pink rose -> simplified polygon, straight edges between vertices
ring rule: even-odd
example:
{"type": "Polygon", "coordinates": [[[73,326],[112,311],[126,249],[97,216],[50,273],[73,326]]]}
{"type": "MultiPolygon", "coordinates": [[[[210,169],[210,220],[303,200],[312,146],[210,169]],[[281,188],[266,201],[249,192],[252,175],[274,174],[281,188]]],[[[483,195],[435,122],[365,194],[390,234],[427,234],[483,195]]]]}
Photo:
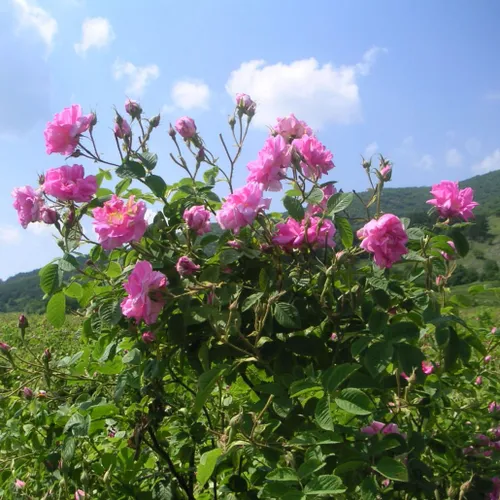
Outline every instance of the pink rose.
{"type": "Polygon", "coordinates": [[[253,223],[259,211],[269,208],[271,200],[262,198],[263,190],[261,185],[255,182],[251,182],[246,185],[236,190],[229,195],[216,215],[217,221],[222,229],[231,230],[238,234],[241,228],[253,223]]]}
{"type": "Polygon", "coordinates": [[[2,342],[0,342],[0,350],[3,354],[7,354],[12,348],[11,346],[6,343],[2,342]]]}
{"type": "Polygon", "coordinates": [[[491,355],[488,355],[484,357],[484,363],[487,364],[491,361],[492,357],[491,355]]]}
{"type": "Polygon", "coordinates": [[[126,137],[130,137],[132,132],[129,123],[124,119],[121,116],[117,115],[114,127],[114,132],[115,136],[122,139],[126,137]]]}
{"type": "Polygon", "coordinates": [[[329,184],[322,188],[321,188],[323,192],[324,196],[322,200],[319,204],[315,205],[309,205],[306,211],[306,215],[317,215],[322,213],[326,210],[327,206],[328,199],[336,193],[336,189],[333,184],[329,184]]]}
{"type": "Polygon", "coordinates": [[[424,374],[428,375],[432,374],[434,370],[434,366],[432,362],[422,361],[421,366],[422,370],[424,374]]]}
{"type": "Polygon", "coordinates": [[[490,440],[487,435],[482,434],[478,434],[474,437],[478,444],[482,446],[487,446],[490,444],[490,440]]]}
{"type": "Polygon", "coordinates": [[[249,163],[247,167],[250,172],[246,182],[256,182],[262,184],[265,190],[278,191],[282,188],[281,180],[285,177],[286,171],[291,164],[291,148],[283,138],[279,135],[274,137],[268,137],[265,142],[264,146],[258,154],[258,159],[249,163]]]}
{"type": "Polygon", "coordinates": [[[300,223],[293,218],[289,218],[285,223],[280,223],[276,225],[277,232],[272,239],[273,243],[286,248],[298,248],[301,244],[303,240],[303,235],[302,233],[303,229],[300,223]]]}
{"type": "Polygon", "coordinates": [[[83,490],[79,489],[75,491],[75,495],[74,496],[75,500],[81,500],[85,498],[86,496],[85,492],[83,490]]]}
{"type": "Polygon", "coordinates": [[[141,339],[142,337],[143,342],[147,344],[150,344],[156,341],[156,337],[154,333],[150,331],[148,331],[143,333],[141,339]]]}
{"type": "Polygon", "coordinates": [[[380,174],[384,182],[386,182],[390,181],[392,173],[392,167],[390,164],[385,166],[380,170],[380,174]]]}
{"type": "Polygon", "coordinates": [[[209,220],[210,218],[210,212],[202,206],[194,206],[184,211],[183,218],[190,229],[194,231],[199,235],[209,232],[211,229],[209,220]]]}
{"type": "Polygon", "coordinates": [[[406,246],[408,238],[400,219],[392,214],[384,214],[378,219],[373,219],[357,232],[358,238],[362,239],[360,246],[366,251],[374,254],[375,263],[381,268],[390,268],[396,262],[400,260],[402,255],[408,253],[406,246]]]}
{"type": "Polygon", "coordinates": [[[176,269],[180,276],[182,277],[194,274],[196,272],[200,270],[200,266],[195,264],[193,261],[186,256],[183,256],[178,259],[176,266],[176,269]]]}
{"type": "Polygon", "coordinates": [[[301,138],[304,134],[308,135],[312,135],[312,129],[303,121],[298,120],[294,115],[295,114],[291,114],[287,117],[283,118],[277,118],[277,123],[274,128],[274,131],[278,134],[282,136],[287,140],[291,138],[301,138]]]}
{"type": "Polygon", "coordinates": [[[336,228],[330,219],[322,219],[319,217],[312,217],[308,219],[304,219],[303,223],[304,233],[304,241],[310,246],[314,248],[323,248],[328,247],[332,248],[336,245],[333,239],[336,232],[336,228]]]}
{"type": "Polygon", "coordinates": [[[12,193],[14,199],[13,206],[16,210],[18,214],[18,219],[23,228],[27,227],[29,223],[40,221],[41,217],[41,212],[44,202],[40,192],[36,191],[31,186],[26,186],[19,188],[15,188],[12,193]]]}
{"type": "Polygon", "coordinates": [[[25,487],[26,485],[27,484],[23,481],[17,478],[14,484],[14,485],[16,489],[21,489],[25,487]]]}
{"type": "Polygon", "coordinates": [[[134,196],[130,196],[127,202],[113,194],[111,199],[104,203],[103,207],[94,208],[93,213],[94,218],[93,223],[94,229],[98,236],[98,241],[105,250],[111,250],[119,247],[126,243],[140,240],[148,227],[145,219],[146,207],[144,201],[134,202],[134,196]]]}
{"type": "Polygon", "coordinates": [[[482,378],[483,377],[479,376],[475,379],[475,385],[479,386],[482,385],[482,378]]]}
{"type": "Polygon", "coordinates": [[[242,243],[237,240],[231,240],[227,242],[227,245],[235,249],[241,249],[242,247],[242,243]]]}
{"type": "Polygon", "coordinates": [[[442,181],[438,184],[433,185],[430,192],[435,198],[426,202],[436,207],[439,214],[442,218],[460,217],[467,221],[473,217],[472,210],[479,204],[473,201],[474,192],[471,188],[459,189],[458,182],[446,181],[442,181]]]}
{"type": "Polygon", "coordinates": [[[128,114],[133,118],[139,118],[142,113],[142,109],[138,102],[135,101],[130,99],[127,99],[125,103],[125,109],[128,114]]]}
{"type": "Polygon", "coordinates": [[[175,124],[175,128],[180,135],[185,139],[192,138],[196,133],[197,129],[194,120],[191,118],[186,116],[178,119],[175,124]]]}
{"type": "Polygon", "coordinates": [[[497,331],[497,327],[493,327],[490,332],[490,333],[494,335],[494,333],[495,335],[497,331]]]}
{"type": "Polygon", "coordinates": [[[244,113],[251,116],[255,114],[256,108],[256,104],[249,95],[242,93],[236,93],[236,103],[237,107],[241,109],[244,113]]]}
{"type": "Polygon", "coordinates": [[[26,387],[24,387],[23,392],[23,396],[27,399],[29,400],[33,398],[34,395],[32,390],[30,388],[26,387]]]}
{"type": "Polygon", "coordinates": [[[487,498],[489,500],[500,500],[500,478],[496,477],[493,477],[492,480],[493,488],[491,492],[489,494],[487,498]]]}
{"type": "Polygon", "coordinates": [[[405,379],[407,381],[411,380],[410,379],[410,378],[405,372],[401,372],[401,377],[405,379]]]}
{"type": "Polygon", "coordinates": [[[58,153],[65,155],[69,155],[73,153],[78,144],[80,135],[88,130],[93,118],[93,114],[82,116],[81,106],[73,104],[70,108],[65,108],[62,112],[55,114],[54,119],[48,123],[44,132],[47,154],[58,153]]]}
{"type": "Polygon", "coordinates": [[[359,430],[364,434],[372,436],[381,433],[386,435],[389,434],[401,434],[397,425],[393,423],[385,424],[383,422],[373,421],[370,425],[362,428],[359,430]]]}
{"type": "Polygon", "coordinates": [[[332,333],[330,337],[330,340],[334,341],[334,342],[338,340],[338,337],[337,333],[332,333]]]}
{"type": "Polygon", "coordinates": [[[137,322],[143,320],[147,324],[151,324],[155,323],[165,303],[162,292],[168,284],[166,276],[160,272],[153,271],[152,266],[148,261],[140,261],[135,266],[129,277],[128,281],[123,285],[128,295],[121,303],[121,308],[124,315],[129,318],[135,318],[137,322]]]}
{"type": "Polygon", "coordinates": [[[334,169],[333,158],[333,154],[314,136],[305,135],[300,138],[293,141],[293,145],[295,149],[300,155],[302,160],[300,164],[303,171],[306,176],[315,180],[320,179],[323,174],[327,174],[329,170],[334,169]]]}
{"type": "Polygon", "coordinates": [[[90,201],[97,191],[97,184],[96,177],[91,175],[84,177],[84,167],[80,165],[69,166],[65,165],[59,168],[49,169],[45,175],[45,180],[43,185],[43,189],[46,194],[54,197],[61,201],[65,201],[86,202],[90,201]]]}

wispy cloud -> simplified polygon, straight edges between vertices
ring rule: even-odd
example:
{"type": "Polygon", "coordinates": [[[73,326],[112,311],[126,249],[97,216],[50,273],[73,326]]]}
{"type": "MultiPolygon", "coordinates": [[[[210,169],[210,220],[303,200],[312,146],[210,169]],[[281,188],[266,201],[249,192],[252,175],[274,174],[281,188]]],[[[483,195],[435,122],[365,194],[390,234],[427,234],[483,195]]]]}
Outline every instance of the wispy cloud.
{"type": "Polygon", "coordinates": [[[447,149],[445,156],[445,161],[447,166],[452,167],[458,167],[462,166],[463,162],[463,157],[461,153],[456,148],[452,148],[448,150],[447,149]]]}
{"type": "Polygon", "coordinates": [[[232,72],[226,84],[226,89],[233,99],[237,92],[245,92],[255,100],[258,106],[258,111],[253,120],[256,125],[263,127],[273,124],[277,117],[286,115],[293,112],[299,117],[306,117],[309,124],[315,128],[323,126],[328,123],[351,123],[361,120],[361,101],[359,93],[358,79],[369,74],[379,54],[386,50],[378,47],[373,47],[364,54],[361,61],[352,65],[345,65],[337,67],[330,63],[321,65],[315,58],[294,61],[289,64],[284,63],[268,64],[263,60],[254,60],[242,63],[239,68],[232,72]]]}
{"type": "Polygon", "coordinates": [[[472,166],[472,170],[479,174],[485,173],[496,170],[500,170],[500,149],[497,149],[487,156],[480,162],[472,166]]]}
{"type": "Polygon", "coordinates": [[[492,100],[497,101],[495,100],[500,100],[500,91],[493,91],[486,94],[485,97],[488,100],[492,100]]]}
{"type": "Polygon", "coordinates": [[[203,81],[186,80],[176,82],[172,88],[171,95],[172,102],[175,107],[185,110],[190,110],[198,108],[203,109],[208,109],[210,97],[210,89],[203,81]]]}
{"type": "Polygon", "coordinates": [[[85,55],[87,51],[91,48],[101,49],[109,44],[114,40],[115,36],[112,26],[106,18],[100,17],[93,18],[89,18],[85,19],[82,25],[82,37],[80,42],[74,44],[74,48],[77,54],[81,55],[85,55]]]}
{"type": "Polygon", "coordinates": [[[148,85],[159,77],[160,73],[159,67],[155,64],[151,64],[144,66],[137,66],[130,62],[125,62],[117,59],[113,66],[113,74],[115,79],[118,80],[125,78],[128,82],[125,92],[131,97],[141,96],[148,85]]]}
{"type": "Polygon", "coordinates": [[[22,239],[21,230],[17,227],[9,225],[0,226],[0,242],[5,245],[11,245],[19,243],[22,239]]]}
{"type": "Polygon", "coordinates": [[[364,157],[367,159],[371,158],[378,150],[379,147],[378,146],[377,142],[374,141],[367,146],[364,153],[364,157]]]}
{"type": "Polygon", "coordinates": [[[42,40],[46,46],[47,50],[51,51],[53,47],[53,40],[58,28],[57,21],[45,10],[37,5],[35,0],[11,0],[14,6],[14,11],[15,11],[19,28],[34,30],[42,40]]]}

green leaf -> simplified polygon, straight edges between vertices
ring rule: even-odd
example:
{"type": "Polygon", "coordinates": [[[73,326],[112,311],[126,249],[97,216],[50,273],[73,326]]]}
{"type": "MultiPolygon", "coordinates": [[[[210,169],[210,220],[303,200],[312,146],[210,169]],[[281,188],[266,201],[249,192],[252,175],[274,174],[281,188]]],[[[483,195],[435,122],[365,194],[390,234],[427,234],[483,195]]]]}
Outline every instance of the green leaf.
{"type": "Polygon", "coordinates": [[[324,461],[312,458],[306,461],[299,467],[298,472],[301,482],[309,476],[315,472],[321,469],[326,465],[324,461]]]}
{"type": "Polygon", "coordinates": [[[128,161],[116,169],[116,174],[121,178],[127,178],[140,179],[145,177],[146,173],[144,167],[140,163],[132,161],[128,161]]]}
{"type": "Polygon", "coordinates": [[[369,347],[363,354],[363,360],[366,367],[372,376],[376,377],[384,371],[392,360],[393,352],[393,345],[389,342],[376,342],[369,347]]]}
{"type": "Polygon", "coordinates": [[[306,486],[304,490],[305,493],[308,497],[311,496],[338,495],[346,491],[347,488],[343,485],[342,480],[338,476],[332,475],[322,475],[312,479],[306,486]]]}
{"type": "Polygon", "coordinates": [[[323,200],[324,196],[324,194],[323,190],[317,187],[314,187],[308,196],[306,201],[311,204],[316,205],[320,204],[323,200]]]}
{"type": "Polygon", "coordinates": [[[119,277],[122,273],[122,269],[119,263],[114,261],[110,261],[108,267],[106,270],[106,273],[108,277],[113,278],[119,277]]]}
{"type": "Polygon", "coordinates": [[[354,415],[368,415],[372,413],[373,406],[368,396],[362,390],[351,388],[343,390],[338,398],[335,399],[336,404],[343,410],[354,415]]]}
{"type": "Polygon", "coordinates": [[[193,410],[194,414],[198,414],[201,410],[205,403],[209,397],[219,378],[224,375],[229,365],[221,364],[215,367],[208,371],[203,373],[200,377],[198,383],[198,390],[195,398],[195,402],[193,410]]]}
{"type": "Polygon", "coordinates": [[[40,280],[40,286],[45,294],[51,294],[59,288],[60,284],[59,266],[56,264],[48,264],[42,268],[39,272],[40,280]]]}
{"type": "Polygon", "coordinates": [[[129,187],[133,179],[129,178],[125,178],[118,182],[115,187],[115,192],[117,196],[119,196],[123,194],[129,187]]]}
{"type": "Polygon", "coordinates": [[[241,257],[241,253],[236,250],[232,249],[229,249],[222,251],[219,256],[219,260],[222,265],[227,265],[232,263],[236,261],[241,257]]]}
{"type": "Polygon", "coordinates": [[[385,312],[381,311],[378,309],[373,309],[368,322],[368,326],[371,333],[382,333],[388,321],[389,315],[385,312]]]}
{"type": "Polygon", "coordinates": [[[148,152],[144,152],[139,155],[139,156],[144,166],[147,170],[153,170],[156,166],[158,162],[158,155],[154,153],[148,152]]]}
{"type": "Polygon", "coordinates": [[[217,448],[204,453],[201,457],[199,465],[198,465],[196,477],[201,486],[204,486],[209,479],[212,475],[215,469],[217,463],[217,459],[222,455],[222,450],[219,448],[217,448]]]}
{"type": "Polygon", "coordinates": [[[295,470],[291,468],[281,467],[282,468],[277,468],[271,471],[265,478],[271,481],[288,482],[298,482],[299,478],[295,470]]]}
{"type": "Polygon", "coordinates": [[[343,364],[333,367],[332,367],[325,371],[322,377],[322,381],[325,388],[330,393],[334,391],[354,373],[362,367],[358,364],[343,364]]]}
{"type": "Polygon", "coordinates": [[[61,454],[62,458],[66,466],[72,460],[76,447],[76,440],[72,437],[68,436],[65,440],[63,449],[61,454]]]}
{"type": "Polygon", "coordinates": [[[461,257],[465,257],[469,251],[469,244],[467,239],[461,232],[457,230],[453,230],[451,234],[451,238],[452,238],[458,253],[461,257]]]}
{"type": "Polygon", "coordinates": [[[331,413],[330,404],[330,398],[329,394],[325,394],[318,402],[316,405],[315,414],[315,420],[319,427],[325,430],[333,431],[334,427],[331,413]]]}
{"type": "Polygon", "coordinates": [[[401,368],[408,376],[412,373],[414,369],[418,369],[421,365],[422,361],[426,358],[419,348],[409,344],[402,343],[396,345],[397,355],[398,361],[401,368]]]}
{"type": "Polygon", "coordinates": [[[288,213],[289,216],[298,221],[301,221],[304,217],[305,213],[304,208],[299,200],[296,198],[288,196],[285,196],[283,200],[283,204],[288,213]]]}
{"type": "Polygon", "coordinates": [[[141,356],[140,351],[136,348],[129,350],[123,357],[122,360],[123,363],[128,364],[135,365],[139,365],[140,363],[141,356]]]}
{"type": "Polygon", "coordinates": [[[262,292],[258,292],[251,295],[245,299],[242,305],[241,310],[243,312],[244,312],[251,308],[256,304],[257,304],[264,294],[262,292]]]}
{"type": "Polygon", "coordinates": [[[70,432],[75,436],[87,436],[89,431],[90,425],[91,420],[89,415],[84,416],[79,413],[74,413],[70,418],[66,424],[64,428],[64,433],[68,433],[70,432]]]}
{"type": "Polygon", "coordinates": [[[65,322],[66,302],[66,297],[63,292],[59,292],[52,296],[47,305],[46,313],[48,321],[56,328],[59,328],[63,326],[65,322]]]}
{"type": "Polygon", "coordinates": [[[155,175],[148,175],[145,180],[145,183],[157,197],[163,197],[165,193],[167,186],[165,182],[162,177],[155,175]]]}
{"type": "Polygon", "coordinates": [[[294,305],[289,303],[281,302],[277,302],[274,307],[274,316],[277,322],[282,326],[288,328],[300,328],[300,315],[298,311],[294,305]]]}
{"type": "Polygon", "coordinates": [[[76,258],[72,255],[68,253],[67,253],[58,261],[58,265],[61,270],[62,271],[71,272],[79,268],[79,264],[76,258]]]}
{"type": "Polygon", "coordinates": [[[352,228],[347,218],[343,217],[336,217],[334,222],[335,226],[339,233],[341,240],[342,244],[344,248],[348,248],[352,247],[353,243],[353,239],[354,237],[352,228]]]}
{"type": "Polygon", "coordinates": [[[78,283],[77,282],[73,282],[69,285],[63,290],[65,295],[71,298],[80,299],[83,295],[83,290],[82,286],[78,283]]]}
{"type": "Polygon", "coordinates": [[[404,482],[408,482],[408,472],[405,466],[400,462],[392,458],[386,457],[382,457],[373,468],[375,470],[385,477],[391,480],[404,482]]]}
{"type": "Polygon", "coordinates": [[[212,186],[215,184],[216,178],[219,172],[219,168],[218,167],[214,167],[210,169],[209,169],[203,173],[203,178],[205,182],[206,183],[212,186]]]}
{"type": "Polygon", "coordinates": [[[329,198],[327,204],[327,213],[331,215],[341,212],[347,209],[353,201],[354,197],[353,193],[336,193],[329,198]]]}

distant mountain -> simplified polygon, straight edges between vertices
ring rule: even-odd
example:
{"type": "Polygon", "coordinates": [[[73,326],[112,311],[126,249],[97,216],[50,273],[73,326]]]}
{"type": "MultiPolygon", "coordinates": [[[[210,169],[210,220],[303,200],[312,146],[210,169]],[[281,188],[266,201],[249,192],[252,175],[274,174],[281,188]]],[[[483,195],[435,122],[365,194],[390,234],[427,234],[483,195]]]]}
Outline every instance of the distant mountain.
{"type": "MultiPolygon", "coordinates": [[[[494,280],[493,273],[497,272],[500,278],[500,271],[496,271],[500,263],[500,171],[495,171],[483,175],[479,175],[460,182],[461,187],[472,187],[475,192],[475,200],[481,204],[477,210],[477,229],[472,228],[468,236],[475,241],[472,246],[472,250],[463,263],[457,274],[463,282],[475,281],[483,276],[488,276],[494,280]]],[[[0,281],[0,312],[16,312],[35,313],[44,311],[45,305],[42,299],[43,295],[39,285],[38,269],[32,271],[18,274],[4,281],[0,281]]],[[[400,216],[407,216],[418,222],[425,219],[425,213],[431,208],[425,202],[431,198],[428,187],[388,188],[384,189],[382,201],[383,211],[394,213],[400,216]]],[[[349,212],[353,216],[361,216],[365,215],[360,201],[356,200],[349,212]]],[[[359,193],[364,200],[369,199],[369,193],[359,193]]]]}

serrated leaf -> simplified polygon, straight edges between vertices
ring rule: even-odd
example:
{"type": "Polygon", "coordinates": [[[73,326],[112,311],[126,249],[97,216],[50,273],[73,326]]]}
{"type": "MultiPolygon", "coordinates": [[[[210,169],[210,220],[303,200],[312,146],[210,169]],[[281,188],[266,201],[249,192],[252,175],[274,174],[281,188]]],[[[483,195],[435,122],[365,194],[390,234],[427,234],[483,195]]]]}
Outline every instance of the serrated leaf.
{"type": "Polygon", "coordinates": [[[344,248],[348,248],[352,247],[353,243],[354,236],[352,228],[347,218],[343,217],[335,217],[334,225],[339,233],[344,248]]]}
{"type": "Polygon", "coordinates": [[[289,216],[298,221],[301,221],[304,217],[305,213],[304,208],[299,200],[296,198],[288,196],[285,196],[283,200],[283,204],[289,215],[289,216]]]}
{"type": "Polygon", "coordinates": [[[158,155],[154,153],[146,152],[144,152],[139,155],[142,162],[146,169],[151,170],[153,170],[156,166],[158,162],[158,155]]]}
{"type": "Polygon", "coordinates": [[[335,399],[336,404],[343,410],[354,415],[368,415],[372,413],[373,406],[368,396],[362,390],[351,388],[343,390],[338,398],[335,399]]]}
{"type": "Polygon", "coordinates": [[[393,345],[389,342],[376,342],[363,352],[363,360],[366,367],[372,376],[376,377],[386,370],[388,364],[392,361],[393,351],[393,345]]]}
{"type": "Polygon", "coordinates": [[[343,364],[333,367],[332,367],[325,371],[322,377],[322,381],[325,388],[330,393],[334,391],[354,373],[362,367],[358,364],[343,364]]]}
{"type": "Polygon", "coordinates": [[[72,459],[73,458],[76,447],[76,440],[72,437],[68,436],[65,441],[63,449],[61,455],[63,462],[67,465],[72,459]]]}
{"type": "Polygon", "coordinates": [[[52,296],[47,305],[46,313],[48,321],[56,328],[59,328],[63,326],[65,322],[66,302],[66,297],[63,292],[59,292],[52,296]]]}
{"type": "Polygon", "coordinates": [[[294,305],[289,303],[281,302],[277,302],[274,307],[274,316],[277,322],[282,326],[288,328],[300,328],[300,315],[298,311],[294,305]]]}
{"type": "Polygon", "coordinates": [[[295,470],[291,468],[284,467],[280,467],[273,470],[265,477],[270,481],[289,482],[298,482],[299,478],[295,470]]]}
{"type": "Polygon", "coordinates": [[[394,481],[407,482],[408,480],[408,472],[405,466],[400,462],[392,458],[386,457],[382,457],[373,468],[375,470],[385,477],[394,481]]]}
{"type": "Polygon", "coordinates": [[[233,249],[228,249],[223,251],[222,251],[219,256],[219,260],[222,265],[227,265],[232,263],[236,261],[241,257],[241,253],[233,249]]]}
{"type": "Polygon", "coordinates": [[[215,469],[217,463],[217,459],[221,456],[222,452],[221,448],[216,448],[204,453],[201,457],[199,465],[198,465],[196,477],[201,486],[204,486],[209,479],[212,475],[215,469]]]}
{"type": "Polygon", "coordinates": [[[164,196],[167,186],[165,182],[162,177],[155,175],[148,175],[145,180],[145,183],[151,190],[156,196],[161,198],[164,196]]]}
{"type": "Polygon", "coordinates": [[[322,475],[312,479],[306,486],[303,492],[308,496],[314,496],[337,495],[345,492],[347,488],[343,484],[342,480],[338,476],[332,475],[322,475]]]}
{"type": "Polygon", "coordinates": [[[329,394],[325,394],[318,402],[315,409],[315,420],[318,426],[322,429],[332,431],[334,427],[330,406],[330,398],[329,394]]]}
{"type": "Polygon", "coordinates": [[[243,312],[244,312],[251,308],[262,298],[263,294],[262,292],[258,292],[251,295],[245,299],[242,305],[241,310],[243,312]]]}
{"type": "Polygon", "coordinates": [[[59,286],[60,282],[59,270],[59,266],[56,264],[48,264],[42,268],[39,272],[40,280],[40,286],[44,293],[49,294],[53,293],[59,286]]]}
{"type": "Polygon", "coordinates": [[[329,198],[327,204],[327,213],[331,215],[341,212],[347,209],[353,201],[354,197],[353,193],[336,193],[329,198]]]}
{"type": "Polygon", "coordinates": [[[78,283],[76,282],[72,282],[71,284],[66,287],[63,291],[65,295],[71,298],[80,299],[83,295],[83,290],[82,286],[78,283]]]}
{"type": "Polygon", "coordinates": [[[323,190],[317,187],[314,187],[308,196],[306,201],[311,204],[316,205],[320,204],[323,200],[324,198],[324,194],[323,190]]]}
{"type": "Polygon", "coordinates": [[[68,433],[70,432],[75,436],[87,436],[89,431],[90,425],[91,420],[89,415],[84,416],[79,413],[74,413],[70,418],[66,424],[64,428],[64,433],[68,433]]]}
{"type": "Polygon", "coordinates": [[[116,169],[116,174],[121,178],[126,178],[141,179],[145,177],[146,173],[144,167],[140,163],[132,161],[128,161],[116,169]]]}

